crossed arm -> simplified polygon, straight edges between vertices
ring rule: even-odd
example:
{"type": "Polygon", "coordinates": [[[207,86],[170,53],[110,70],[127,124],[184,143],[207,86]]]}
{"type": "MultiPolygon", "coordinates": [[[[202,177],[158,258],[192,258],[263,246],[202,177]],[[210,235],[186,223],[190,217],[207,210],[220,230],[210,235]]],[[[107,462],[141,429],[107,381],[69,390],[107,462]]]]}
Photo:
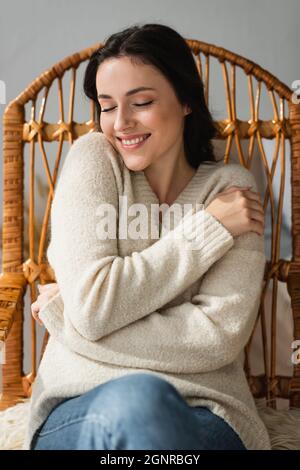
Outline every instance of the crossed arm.
{"type": "MultiPolygon", "coordinates": [[[[84,153],[85,148],[83,138],[80,142],[76,142],[71,148],[68,160],[57,186],[51,212],[51,240],[47,253],[49,261],[55,273],[64,307],[64,316],[68,317],[79,334],[91,341],[96,341],[154,312],[185,291],[191,284],[195,282],[219,259],[233,246],[233,237],[212,215],[205,211],[189,214],[184,218],[189,220],[190,232],[201,225],[204,235],[196,250],[191,249],[190,241],[181,235],[179,226],[142,251],[123,257],[119,256],[118,240],[114,238],[99,241],[96,228],[98,223],[97,212],[100,203],[110,204],[118,210],[118,193],[110,157],[113,150],[100,139],[94,150],[84,153]]],[[[45,325],[50,316],[46,313],[54,310],[59,300],[56,296],[39,314],[45,325]]]]}
{"type": "MultiPolygon", "coordinates": [[[[254,325],[260,297],[265,262],[263,238],[254,233],[247,233],[234,240],[225,228],[205,210],[197,222],[204,224],[205,242],[198,252],[191,250],[187,241],[166,236],[138,254],[134,252],[130,257],[120,258],[115,240],[104,243],[93,237],[94,211],[99,203],[99,187],[103,188],[100,199],[116,204],[114,191],[105,192],[106,182],[102,179],[103,174],[110,175],[110,184],[113,180],[112,169],[108,158],[101,160],[102,166],[99,172],[99,155],[97,161],[84,159],[83,172],[87,165],[96,165],[91,177],[76,172],[82,163],[79,149],[74,150],[67,170],[57,189],[52,208],[52,235],[48,255],[49,260],[55,271],[60,291],[39,314],[51,334],[55,334],[73,350],[93,359],[120,365],[152,368],[158,370],[196,372],[212,370],[232,362],[245,345],[254,325]],[[164,309],[164,305],[181,293],[198,278],[202,278],[200,289],[190,302],[164,309]],[[62,230],[61,216],[65,223],[62,230]],[[77,168],[72,171],[73,163],[77,168]]],[[[244,171],[240,184],[253,184],[254,179],[244,171]]]]}

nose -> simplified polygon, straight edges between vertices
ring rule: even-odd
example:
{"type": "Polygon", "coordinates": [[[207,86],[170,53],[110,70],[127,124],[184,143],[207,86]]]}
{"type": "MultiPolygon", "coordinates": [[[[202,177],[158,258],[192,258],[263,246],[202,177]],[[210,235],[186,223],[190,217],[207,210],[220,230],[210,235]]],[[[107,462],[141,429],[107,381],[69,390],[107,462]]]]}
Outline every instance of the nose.
{"type": "Polygon", "coordinates": [[[117,111],[115,118],[114,127],[115,132],[120,132],[128,128],[130,128],[134,127],[134,123],[132,114],[131,110],[128,109],[128,107],[125,109],[120,106],[117,111]]]}

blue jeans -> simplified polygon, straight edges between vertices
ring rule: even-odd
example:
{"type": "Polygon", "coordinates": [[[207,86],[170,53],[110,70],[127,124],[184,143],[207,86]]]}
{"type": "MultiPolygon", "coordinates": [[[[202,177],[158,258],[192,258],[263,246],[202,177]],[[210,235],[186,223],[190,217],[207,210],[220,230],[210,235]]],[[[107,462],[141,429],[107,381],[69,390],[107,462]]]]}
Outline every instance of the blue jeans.
{"type": "Polygon", "coordinates": [[[238,435],[224,420],[213,413],[206,407],[190,407],[174,386],[162,378],[150,373],[133,373],[104,383],[81,395],[65,400],[54,408],[44,423],[36,432],[31,445],[31,450],[167,450],[246,450],[238,435]]]}

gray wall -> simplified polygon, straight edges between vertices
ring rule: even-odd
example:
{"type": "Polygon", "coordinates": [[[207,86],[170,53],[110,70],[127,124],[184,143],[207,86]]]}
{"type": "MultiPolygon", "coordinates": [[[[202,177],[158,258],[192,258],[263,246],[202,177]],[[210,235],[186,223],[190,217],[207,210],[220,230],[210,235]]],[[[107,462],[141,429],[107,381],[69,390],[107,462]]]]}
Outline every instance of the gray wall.
{"type": "MultiPolygon", "coordinates": [[[[0,0],[0,79],[6,83],[6,103],[15,98],[29,83],[50,66],[68,55],[104,39],[110,34],[136,23],[157,22],[164,23],[176,29],[186,38],[194,38],[225,47],[256,62],[290,86],[294,80],[300,79],[300,64],[299,55],[300,33],[299,29],[300,7],[299,0],[223,0],[152,0],[130,0],[126,1],[118,0],[101,1],[93,0],[51,0],[4,1],[0,0]]],[[[212,111],[218,116],[224,108],[218,102],[218,92],[213,97],[212,111]]],[[[0,125],[1,173],[2,171],[2,118],[0,125]]],[[[0,215],[2,221],[2,191],[0,191],[0,215]]],[[[1,117],[6,106],[0,104],[1,117]]],[[[239,104],[243,112],[243,107],[247,105],[243,101],[239,104]]]]}

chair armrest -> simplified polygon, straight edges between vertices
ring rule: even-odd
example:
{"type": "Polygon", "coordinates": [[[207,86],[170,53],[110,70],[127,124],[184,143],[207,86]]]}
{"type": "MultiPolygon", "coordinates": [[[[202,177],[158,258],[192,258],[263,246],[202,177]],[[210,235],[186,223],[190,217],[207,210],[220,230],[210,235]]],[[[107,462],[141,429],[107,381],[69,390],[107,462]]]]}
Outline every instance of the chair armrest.
{"type": "Polygon", "coordinates": [[[0,276],[0,341],[4,341],[6,340],[11,329],[14,321],[18,306],[18,304],[23,297],[25,293],[27,283],[26,279],[22,273],[1,273],[0,276]]]}

